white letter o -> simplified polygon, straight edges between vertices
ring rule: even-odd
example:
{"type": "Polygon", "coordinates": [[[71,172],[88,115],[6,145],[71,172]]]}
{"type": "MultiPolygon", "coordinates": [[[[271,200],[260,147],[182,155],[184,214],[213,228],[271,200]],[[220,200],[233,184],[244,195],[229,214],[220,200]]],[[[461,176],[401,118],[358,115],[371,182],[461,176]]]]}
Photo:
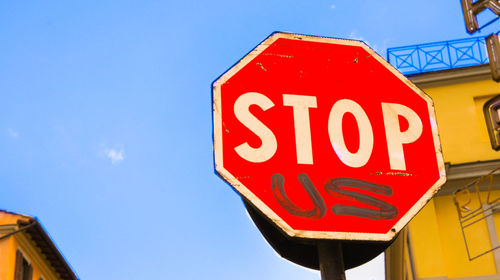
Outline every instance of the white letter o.
{"type": "Polygon", "coordinates": [[[341,99],[332,106],[328,121],[328,132],[333,149],[341,161],[345,164],[351,167],[362,167],[367,163],[371,155],[373,148],[373,132],[370,121],[361,106],[357,103],[348,99],[341,99]],[[342,129],[342,122],[344,114],[350,112],[355,118],[357,123],[359,134],[359,148],[357,152],[351,153],[346,147],[342,129]]]}

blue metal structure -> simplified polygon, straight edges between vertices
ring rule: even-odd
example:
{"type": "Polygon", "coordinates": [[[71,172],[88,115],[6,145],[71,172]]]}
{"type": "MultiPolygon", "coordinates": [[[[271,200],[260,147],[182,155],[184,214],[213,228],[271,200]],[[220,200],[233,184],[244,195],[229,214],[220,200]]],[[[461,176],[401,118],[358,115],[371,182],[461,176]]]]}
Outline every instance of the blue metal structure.
{"type": "Polygon", "coordinates": [[[485,37],[475,37],[471,38],[423,44],[392,48],[387,49],[387,60],[402,73],[406,75],[449,69],[485,64],[489,62],[485,42],[485,37]]]}

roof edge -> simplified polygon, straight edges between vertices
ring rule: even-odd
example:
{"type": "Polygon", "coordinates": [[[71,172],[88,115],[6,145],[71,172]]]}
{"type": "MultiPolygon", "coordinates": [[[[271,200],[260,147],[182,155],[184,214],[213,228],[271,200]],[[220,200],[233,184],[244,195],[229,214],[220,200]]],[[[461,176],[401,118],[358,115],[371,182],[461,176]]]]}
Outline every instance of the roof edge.
{"type": "Polygon", "coordinates": [[[480,65],[458,68],[415,74],[406,76],[416,85],[421,88],[429,88],[471,82],[486,80],[491,80],[491,71],[488,63],[480,65]]]}
{"type": "Polygon", "coordinates": [[[4,210],[0,210],[0,213],[3,213],[17,216],[17,225],[20,227],[17,232],[12,232],[15,234],[23,231],[27,234],[31,236],[31,239],[46,257],[50,264],[56,272],[60,274],[62,279],[75,280],[79,279],[69,263],[60,251],[48,233],[37,218],[27,215],[4,210]]]}
{"type": "Polygon", "coordinates": [[[34,217],[28,222],[20,220],[19,219],[18,224],[22,226],[26,226],[34,222],[36,222],[34,226],[27,228],[26,232],[31,236],[33,240],[41,250],[42,254],[46,255],[47,257],[51,255],[55,258],[47,258],[54,269],[57,272],[61,275],[62,279],[75,280],[79,279],[71,267],[69,263],[57,247],[48,233],[37,218],[34,217]]]}

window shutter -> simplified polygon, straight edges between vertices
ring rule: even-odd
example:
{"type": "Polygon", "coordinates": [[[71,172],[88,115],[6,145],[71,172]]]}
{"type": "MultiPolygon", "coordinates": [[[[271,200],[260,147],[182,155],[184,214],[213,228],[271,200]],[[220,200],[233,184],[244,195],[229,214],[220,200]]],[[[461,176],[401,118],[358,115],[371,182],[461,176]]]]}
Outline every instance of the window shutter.
{"type": "Polygon", "coordinates": [[[27,271],[27,275],[23,278],[25,279],[32,280],[33,276],[33,268],[31,264],[29,264],[28,267],[27,271]]]}
{"type": "Polygon", "coordinates": [[[16,251],[15,268],[15,274],[14,279],[17,280],[22,280],[23,268],[23,257],[22,253],[18,250],[16,251]]]}

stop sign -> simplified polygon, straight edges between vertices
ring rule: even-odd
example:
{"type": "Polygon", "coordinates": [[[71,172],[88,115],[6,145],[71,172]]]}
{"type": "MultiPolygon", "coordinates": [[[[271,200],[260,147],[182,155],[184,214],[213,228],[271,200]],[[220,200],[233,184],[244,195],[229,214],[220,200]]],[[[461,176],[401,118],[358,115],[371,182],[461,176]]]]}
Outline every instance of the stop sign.
{"type": "Polygon", "coordinates": [[[215,81],[213,85],[213,129],[216,172],[242,196],[288,235],[294,237],[321,239],[389,241],[393,238],[426,203],[446,180],[445,172],[432,100],[389,64],[362,42],[275,32],[215,81]]]}

